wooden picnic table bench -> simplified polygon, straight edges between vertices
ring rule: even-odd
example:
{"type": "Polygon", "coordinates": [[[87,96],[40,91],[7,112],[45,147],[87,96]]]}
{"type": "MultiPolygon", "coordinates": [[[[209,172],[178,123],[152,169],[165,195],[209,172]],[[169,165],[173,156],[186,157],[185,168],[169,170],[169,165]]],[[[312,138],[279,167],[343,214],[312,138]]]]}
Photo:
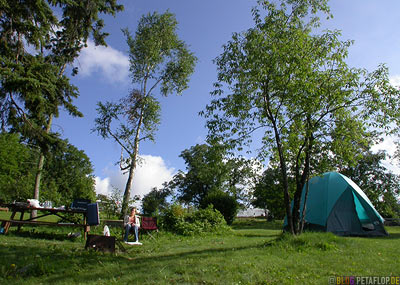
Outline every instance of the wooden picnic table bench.
{"type": "Polygon", "coordinates": [[[43,221],[36,221],[18,220],[14,220],[0,219],[0,222],[7,222],[11,224],[11,226],[14,225],[21,225],[25,224],[36,225],[40,225],[57,226],[64,227],[62,226],[73,227],[82,227],[86,225],[71,223],[59,223],[43,221]]]}
{"type": "Polygon", "coordinates": [[[53,208],[42,208],[30,207],[22,205],[14,204],[5,204],[4,206],[10,209],[11,213],[11,217],[8,219],[0,219],[2,223],[2,227],[4,228],[4,234],[7,234],[10,227],[13,226],[18,226],[19,231],[23,224],[30,225],[39,225],[61,227],[82,227],[84,234],[84,238],[86,239],[87,234],[90,230],[90,227],[87,223],[87,211],[82,209],[75,209],[53,208]],[[24,219],[24,214],[27,212],[31,212],[35,210],[41,212],[41,214],[35,217],[31,217],[27,219],[24,219]],[[69,214],[78,214],[83,216],[81,222],[77,223],[68,217],[69,214]],[[56,222],[39,220],[39,219],[47,216],[56,216],[60,219],[56,222]],[[16,219],[15,217],[17,213],[21,213],[19,219],[16,219]]]}

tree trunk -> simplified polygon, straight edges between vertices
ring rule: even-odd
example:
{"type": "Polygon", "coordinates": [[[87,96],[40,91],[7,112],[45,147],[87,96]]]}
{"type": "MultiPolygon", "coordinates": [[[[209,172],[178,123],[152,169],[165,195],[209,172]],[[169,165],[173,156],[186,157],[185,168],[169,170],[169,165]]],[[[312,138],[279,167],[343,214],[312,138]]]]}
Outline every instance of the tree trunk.
{"type": "MultiPolygon", "coordinates": [[[[34,192],[34,199],[40,200],[39,199],[40,193],[40,189],[41,177],[44,164],[44,154],[42,150],[41,149],[40,153],[35,181],[34,192]]],[[[46,127],[46,134],[49,134],[51,129],[53,117],[53,114],[50,114],[48,123],[46,127]]],[[[64,63],[60,69],[59,77],[60,76],[61,77],[64,72],[66,67],[66,62],[65,65],[64,63]]],[[[32,210],[31,215],[32,218],[37,216],[37,212],[32,210]]]]}
{"type": "Polygon", "coordinates": [[[286,212],[287,220],[291,234],[295,234],[291,210],[290,200],[289,189],[288,177],[287,173],[287,169],[285,160],[278,130],[276,125],[274,121],[273,125],[277,147],[279,155],[280,165],[281,170],[282,180],[284,195],[284,200],[286,212]]]}
{"type": "Polygon", "coordinates": [[[42,151],[40,151],[40,154],[37,166],[37,171],[35,179],[34,195],[34,199],[39,200],[40,185],[41,177],[42,172],[44,164],[44,155],[42,151]]]}
{"type": "Polygon", "coordinates": [[[295,234],[292,216],[291,210],[290,199],[289,190],[289,186],[287,172],[285,161],[284,162],[281,146],[279,146],[278,149],[279,152],[282,176],[283,187],[284,195],[284,200],[288,225],[289,225],[290,233],[295,234]]]}
{"type": "Polygon", "coordinates": [[[270,103],[268,93],[268,81],[264,88],[264,92],[263,96],[264,102],[264,108],[267,117],[271,122],[273,127],[276,144],[278,151],[281,171],[283,188],[284,194],[284,200],[286,212],[287,220],[291,234],[295,234],[292,216],[291,210],[289,190],[289,186],[288,179],[286,162],[285,160],[279,133],[277,124],[274,116],[270,108],[270,103]]]}
{"type": "MultiPolygon", "coordinates": [[[[296,226],[295,229],[297,234],[301,234],[303,232],[305,220],[306,208],[308,195],[309,185],[308,185],[310,170],[310,161],[313,144],[314,139],[312,133],[308,132],[306,140],[305,156],[304,169],[300,180],[298,179],[297,183],[294,203],[293,208],[294,215],[293,219],[296,226]],[[303,210],[301,214],[300,213],[302,192],[304,185],[306,185],[306,189],[304,197],[303,210]]],[[[307,119],[309,128],[311,128],[311,123],[309,118],[307,119]]],[[[299,170],[297,169],[296,177],[299,177],[299,170]]]]}
{"type": "Polygon", "coordinates": [[[134,161],[133,159],[129,168],[129,172],[128,179],[126,185],[124,194],[123,199],[121,213],[121,218],[128,214],[128,209],[130,197],[132,182],[134,175],[134,171],[136,167],[136,158],[134,161]]]}
{"type": "Polygon", "coordinates": [[[302,233],[304,229],[305,222],[306,208],[307,205],[306,204],[308,196],[309,190],[309,171],[308,173],[306,185],[306,189],[304,201],[302,215],[301,220],[301,224],[300,233],[302,233]]]}
{"type": "Polygon", "coordinates": [[[139,149],[139,144],[141,127],[143,122],[143,107],[141,111],[140,118],[136,131],[136,134],[134,144],[134,150],[131,156],[131,161],[132,159],[129,169],[129,174],[127,183],[125,188],[122,205],[121,212],[121,216],[122,218],[126,215],[128,214],[128,209],[131,191],[131,186],[134,174],[137,164],[137,160],[139,149]]]}
{"type": "MultiPolygon", "coordinates": [[[[40,185],[43,167],[44,165],[44,154],[42,150],[40,150],[40,154],[37,167],[37,171],[35,179],[34,194],[34,199],[39,200],[40,192],[40,185]]],[[[48,123],[46,127],[46,134],[49,134],[50,132],[53,118],[53,114],[52,113],[49,117],[49,119],[48,123]]],[[[32,218],[37,216],[37,212],[32,210],[31,215],[32,218]]]]}

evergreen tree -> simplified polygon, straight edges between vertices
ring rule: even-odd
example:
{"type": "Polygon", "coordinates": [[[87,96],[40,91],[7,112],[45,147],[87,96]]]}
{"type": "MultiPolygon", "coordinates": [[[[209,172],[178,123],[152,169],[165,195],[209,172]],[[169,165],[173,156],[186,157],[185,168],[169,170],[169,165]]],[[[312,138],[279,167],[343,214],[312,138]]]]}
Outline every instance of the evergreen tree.
{"type": "MultiPolygon", "coordinates": [[[[77,88],[71,84],[65,73],[68,64],[72,64],[74,60],[87,42],[88,38],[92,35],[96,44],[105,45],[105,38],[107,34],[101,31],[105,23],[99,18],[99,14],[113,14],[122,10],[122,6],[117,4],[115,0],[89,0],[75,1],[51,0],[41,1],[0,1],[1,20],[0,25],[0,104],[1,124],[3,131],[9,126],[21,133],[40,148],[41,153],[38,159],[35,183],[34,198],[39,199],[39,190],[45,155],[51,145],[56,145],[59,137],[51,131],[53,118],[58,116],[60,107],[65,108],[72,116],[83,116],[71,102],[79,95],[77,88]],[[61,12],[59,18],[55,16],[61,12]]],[[[73,74],[78,71],[74,67],[73,74]]]]}

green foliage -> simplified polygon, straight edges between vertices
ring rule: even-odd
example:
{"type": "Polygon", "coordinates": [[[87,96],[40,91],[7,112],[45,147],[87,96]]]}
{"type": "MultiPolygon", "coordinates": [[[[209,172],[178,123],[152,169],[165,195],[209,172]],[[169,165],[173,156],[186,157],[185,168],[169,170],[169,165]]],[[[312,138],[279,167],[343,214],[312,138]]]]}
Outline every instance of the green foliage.
{"type": "Polygon", "coordinates": [[[215,191],[221,191],[232,194],[236,201],[245,201],[247,197],[245,189],[252,181],[256,175],[256,171],[258,166],[254,161],[241,158],[232,158],[228,157],[224,146],[216,144],[212,145],[206,144],[198,144],[183,151],[180,156],[185,160],[186,168],[186,172],[180,171],[175,175],[173,179],[167,186],[177,191],[179,200],[186,203],[192,203],[195,205],[200,205],[207,195],[215,191]]]}
{"type": "Polygon", "coordinates": [[[216,210],[215,211],[211,205],[204,209],[200,209],[188,212],[184,210],[179,204],[173,204],[162,213],[161,220],[162,229],[186,236],[199,235],[205,233],[213,233],[222,234],[230,231],[230,228],[226,225],[226,221],[220,212],[216,210]]]}
{"type": "Polygon", "coordinates": [[[46,155],[46,162],[44,169],[42,185],[42,191],[41,200],[48,200],[65,205],[69,205],[74,199],[81,198],[85,198],[94,201],[95,195],[93,168],[91,161],[85,153],[66,141],[66,146],[63,150],[57,149],[46,155]]]}
{"type": "Polygon", "coordinates": [[[104,138],[114,138],[124,149],[129,154],[134,153],[134,145],[131,145],[127,142],[135,141],[139,130],[143,140],[149,140],[154,141],[154,136],[160,122],[160,115],[161,107],[158,101],[153,96],[146,96],[138,90],[133,90],[130,94],[122,99],[118,103],[108,102],[104,103],[98,102],[97,111],[99,115],[95,120],[95,127],[92,131],[96,131],[104,138]],[[113,121],[119,122],[119,126],[112,126],[113,121]]]}
{"type": "MultiPolygon", "coordinates": [[[[252,195],[254,198],[251,203],[255,207],[264,209],[268,209],[268,219],[282,219],[285,217],[286,213],[284,201],[284,194],[282,184],[280,181],[280,173],[278,168],[268,168],[263,174],[257,182],[253,190],[252,195]]],[[[290,182],[290,192],[293,193],[295,186],[290,182]]]]}
{"type": "MultiPolygon", "coordinates": [[[[282,176],[280,172],[280,168],[276,166],[271,166],[264,171],[264,172],[258,179],[254,185],[252,195],[253,199],[250,203],[255,207],[269,210],[268,211],[268,219],[271,220],[277,219],[279,220],[283,220],[286,214],[284,199],[284,192],[282,180],[282,176]]],[[[290,195],[294,194],[296,190],[296,183],[294,177],[288,177],[288,188],[290,195]]],[[[319,171],[323,171],[320,168],[319,171]]]]}
{"type": "Polygon", "coordinates": [[[227,224],[231,225],[233,222],[239,209],[239,205],[235,198],[227,193],[220,191],[215,191],[210,193],[202,200],[201,205],[202,208],[207,208],[211,205],[222,214],[227,224]]]}
{"type": "MultiPolygon", "coordinates": [[[[79,56],[79,52],[85,47],[90,36],[92,36],[96,45],[106,45],[105,40],[107,33],[102,32],[105,23],[98,17],[101,13],[113,15],[124,8],[114,0],[68,1],[59,0],[50,1],[0,1],[0,8],[1,13],[0,32],[0,115],[2,131],[8,127],[19,132],[31,143],[40,148],[38,159],[33,198],[39,199],[40,184],[44,161],[44,156],[51,147],[57,147],[62,143],[59,139],[59,135],[51,130],[54,117],[58,117],[61,106],[72,116],[84,116],[72,102],[79,94],[77,87],[72,85],[65,73],[66,68],[79,56]]],[[[76,67],[71,70],[73,76],[77,73],[78,68],[76,67]]],[[[57,199],[60,197],[51,197],[57,199]]]]}
{"type": "Polygon", "coordinates": [[[170,205],[161,213],[161,218],[159,221],[159,226],[165,230],[174,232],[176,226],[179,222],[184,220],[185,212],[185,211],[181,205],[175,203],[170,205]]]}
{"type": "Polygon", "coordinates": [[[319,23],[315,15],[320,11],[329,13],[326,1],[282,1],[280,6],[274,4],[270,1],[259,1],[259,7],[253,8],[254,27],[243,32],[233,34],[232,38],[224,47],[223,53],[215,60],[218,70],[218,81],[212,94],[215,98],[202,113],[208,120],[207,125],[211,139],[219,140],[233,148],[238,150],[251,145],[254,131],[258,131],[261,145],[259,156],[279,165],[284,196],[284,201],[289,223],[292,233],[300,233],[300,197],[303,187],[313,168],[313,162],[323,166],[327,160],[348,162],[360,160],[362,150],[377,134],[397,132],[399,124],[399,90],[390,85],[388,69],[382,66],[370,73],[363,69],[350,68],[345,61],[352,41],[341,41],[339,31],[327,31],[319,35],[314,32],[319,23]],[[295,180],[296,189],[293,197],[289,192],[289,176],[295,180]],[[290,213],[290,204],[293,199],[294,205],[290,213]]]}
{"type": "Polygon", "coordinates": [[[382,161],[386,160],[387,154],[381,151],[373,154],[370,150],[365,152],[364,153],[362,159],[358,161],[358,164],[354,166],[350,166],[343,168],[340,172],[351,179],[363,190],[379,213],[384,217],[391,218],[400,218],[400,206],[398,203],[397,198],[400,194],[400,177],[390,172],[382,165],[382,161]]]}
{"type": "Polygon", "coordinates": [[[200,145],[198,144],[188,149],[185,150],[179,155],[184,159],[187,169],[186,173],[179,171],[174,177],[171,183],[171,187],[178,190],[179,193],[178,198],[182,201],[188,203],[193,203],[198,206],[204,198],[211,192],[216,191],[222,188],[224,182],[227,178],[227,170],[223,161],[224,155],[222,148],[218,146],[212,146],[204,144],[200,145]]]}
{"type": "Polygon", "coordinates": [[[174,93],[181,94],[188,86],[189,79],[194,70],[196,58],[183,41],[179,39],[176,31],[177,27],[177,21],[172,13],[167,12],[163,14],[153,13],[141,17],[134,38],[127,28],[122,31],[126,37],[129,48],[130,68],[132,83],[137,86],[124,98],[117,103],[109,102],[104,103],[99,102],[97,110],[99,116],[95,120],[95,131],[105,139],[112,138],[120,145],[127,158],[121,154],[120,167],[122,171],[129,170],[129,175],[124,194],[121,212],[122,217],[127,213],[128,201],[130,196],[131,184],[139,154],[139,145],[141,141],[149,140],[154,141],[156,132],[160,123],[161,106],[159,101],[154,95],[156,88],[160,87],[160,94],[166,96],[174,93]]]}
{"type": "Polygon", "coordinates": [[[142,198],[142,210],[144,215],[149,216],[156,216],[161,212],[162,212],[165,207],[167,207],[168,203],[166,200],[167,198],[171,193],[171,191],[166,187],[163,188],[159,190],[155,187],[147,194],[142,198]]]}
{"type": "Polygon", "coordinates": [[[92,35],[96,44],[106,45],[104,39],[107,34],[101,31],[104,26],[103,20],[98,17],[100,13],[116,15],[114,14],[124,8],[113,0],[92,0],[90,6],[81,1],[58,1],[28,1],[20,2],[16,1],[0,2],[0,9],[2,13],[2,20],[0,26],[0,59],[1,64],[0,73],[0,99],[2,126],[9,125],[17,129],[45,149],[49,143],[53,144],[57,136],[46,131],[46,126],[51,125],[52,116],[58,116],[60,106],[64,107],[72,116],[83,116],[71,102],[79,95],[77,88],[70,83],[68,78],[64,73],[67,64],[72,64],[82,48],[86,45],[88,38],[92,35]]]}
{"type": "Polygon", "coordinates": [[[100,210],[108,219],[113,218],[118,219],[120,211],[121,211],[122,198],[122,194],[121,190],[113,186],[111,194],[108,195],[98,194],[97,193],[96,200],[101,200],[100,205],[100,210]]]}
{"type": "Polygon", "coordinates": [[[176,32],[177,28],[177,22],[174,14],[167,12],[160,14],[156,12],[143,16],[140,20],[134,38],[126,27],[124,31],[130,51],[130,70],[132,73],[132,82],[142,85],[145,95],[151,94],[153,90],[159,83],[161,86],[161,94],[166,96],[175,92],[180,95],[188,86],[189,79],[194,70],[195,63],[197,60],[193,53],[189,51],[188,47],[183,41],[179,39],[176,32]]]}
{"type": "MultiPolygon", "coordinates": [[[[68,205],[76,198],[86,198],[95,200],[93,168],[91,162],[84,152],[71,145],[65,140],[63,149],[57,148],[46,154],[47,163],[43,171],[43,177],[42,182],[43,190],[41,200],[42,202],[48,200],[58,205],[68,205]]],[[[37,164],[38,150],[30,147],[20,142],[20,136],[15,134],[0,133],[0,192],[4,201],[9,202],[14,200],[23,201],[32,197],[32,187],[36,172],[35,165],[37,164]]]]}
{"type": "Polygon", "coordinates": [[[20,143],[20,136],[16,134],[0,133],[0,200],[6,202],[10,202],[14,200],[24,200],[27,198],[31,198],[32,193],[31,189],[34,181],[34,174],[32,169],[38,156],[26,146],[20,143]]]}

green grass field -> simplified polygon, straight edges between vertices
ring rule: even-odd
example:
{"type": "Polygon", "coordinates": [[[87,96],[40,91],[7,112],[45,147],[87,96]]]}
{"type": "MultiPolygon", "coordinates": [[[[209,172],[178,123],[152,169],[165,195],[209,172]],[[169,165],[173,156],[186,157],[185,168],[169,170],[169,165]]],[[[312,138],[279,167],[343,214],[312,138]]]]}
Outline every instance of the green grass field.
{"type": "MultiPolygon", "coordinates": [[[[8,235],[0,235],[0,284],[159,284],[320,284],[328,284],[329,276],[400,276],[400,227],[387,227],[390,237],[382,238],[372,238],[338,237],[329,233],[305,233],[299,237],[281,236],[281,223],[268,223],[263,220],[239,220],[234,223],[232,232],[223,236],[207,235],[192,237],[183,237],[164,232],[157,233],[155,241],[146,235],[142,238],[143,246],[126,246],[128,250],[125,254],[118,251],[114,254],[84,250],[84,241],[80,238],[73,240],[66,239],[67,229],[59,229],[42,227],[37,229],[26,227],[18,234],[13,227],[8,235]]],[[[114,234],[121,236],[121,231],[113,230],[114,234]]],[[[98,227],[95,231],[100,232],[102,228],[98,227]]]]}

